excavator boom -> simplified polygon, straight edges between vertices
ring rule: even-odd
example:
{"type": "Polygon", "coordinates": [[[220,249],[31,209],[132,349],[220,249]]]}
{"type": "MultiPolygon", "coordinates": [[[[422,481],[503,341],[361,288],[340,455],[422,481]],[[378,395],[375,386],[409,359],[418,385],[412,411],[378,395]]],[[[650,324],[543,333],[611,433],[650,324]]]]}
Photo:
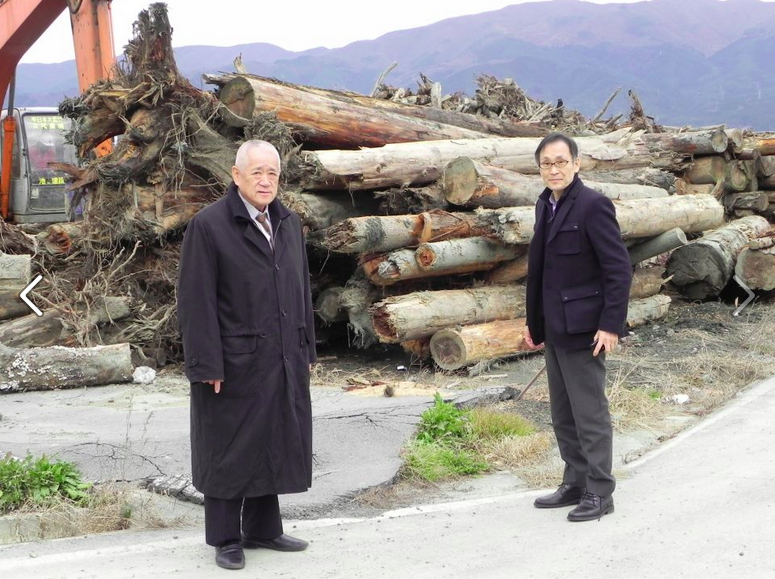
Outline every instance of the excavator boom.
{"type": "MultiPolygon", "coordinates": [[[[9,87],[13,90],[13,81],[18,63],[27,51],[58,17],[65,10],[69,10],[70,14],[78,75],[79,88],[82,93],[92,84],[101,79],[108,77],[115,60],[112,29],[111,0],[0,0],[0,111],[9,87]]],[[[10,103],[8,115],[2,124],[3,146],[0,152],[0,218],[7,218],[9,213],[11,160],[15,134],[12,105],[10,103]]],[[[97,155],[105,154],[110,151],[110,143],[104,143],[98,148],[97,155]]],[[[13,102],[13,94],[9,101],[13,102]]]]}
{"type": "Polygon", "coordinates": [[[24,54],[49,27],[65,9],[70,11],[77,68],[81,93],[97,80],[107,77],[115,60],[112,29],[111,0],[0,0],[0,110],[16,67],[24,54]]]}

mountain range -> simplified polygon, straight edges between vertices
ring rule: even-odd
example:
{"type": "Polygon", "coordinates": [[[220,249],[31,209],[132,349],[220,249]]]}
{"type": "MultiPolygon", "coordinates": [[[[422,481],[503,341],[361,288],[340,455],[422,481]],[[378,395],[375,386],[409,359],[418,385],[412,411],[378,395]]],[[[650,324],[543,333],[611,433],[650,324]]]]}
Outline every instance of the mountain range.
{"type": "MultiPolygon", "coordinates": [[[[717,124],[775,131],[775,3],[756,0],[654,0],[628,4],[595,4],[574,0],[516,4],[497,11],[448,19],[427,26],[388,33],[374,40],[359,41],[337,49],[317,48],[300,52],[290,52],[274,45],[260,42],[229,47],[191,46],[175,48],[179,70],[202,89],[201,73],[233,70],[232,61],[238,54],[249,72],[296,83],[368,93],[379,75],[392,61],[399,64],[385,80],[390,85],[414,88],[420,72],[441,83],[445,94],[461,90],[473,94],[477,74],[513,78],[531,97],[550,102],[562,98],[565,105],[592,117],[617,87],[624,89],[608,112],[626,112],[630,106],[625,95],[630,88],[638,94],[647,113],[663,124],[700,126],[717,124]]],[[[17,70],[17,101],[20,106],[55,105],[64,97],[77,94],[75,64],[70,61],[57,64],[22,64],[17,70]]]]}

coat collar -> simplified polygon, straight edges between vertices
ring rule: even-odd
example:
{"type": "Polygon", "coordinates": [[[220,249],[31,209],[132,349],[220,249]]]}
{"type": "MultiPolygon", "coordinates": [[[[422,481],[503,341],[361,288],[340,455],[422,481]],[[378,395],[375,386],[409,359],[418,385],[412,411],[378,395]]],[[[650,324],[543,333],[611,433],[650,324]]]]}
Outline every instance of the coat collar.
{"type": "MultiPolygon", "coordinates": [[[[561,199],[562,201],[552,222],[547,243],[551,242],[560,230],[563,223],[570,211],[584,185],[577,172],[574,179],[565,191],[561,199]]],[[[544,211],[550,210],[549,205],[549,197],[552,193],[550,189],[546,188],[542,193],[538,199],[542,199],[545,206],[544,211]]]]}
{"type": "Polygon", "coordinates": [[[280,226],[282,221],[292,214],[276,197],[268,206],[275,242],[275,250],[274,255],[267,239],[255,227],[241,198],[236,184],[232,182],[227,189],[226,195],[228,208],[234,219],[245,224],[244,236],[270,258],[279,259],[285,244],[282,243],[282,239],[279,235],[280,226]]]}

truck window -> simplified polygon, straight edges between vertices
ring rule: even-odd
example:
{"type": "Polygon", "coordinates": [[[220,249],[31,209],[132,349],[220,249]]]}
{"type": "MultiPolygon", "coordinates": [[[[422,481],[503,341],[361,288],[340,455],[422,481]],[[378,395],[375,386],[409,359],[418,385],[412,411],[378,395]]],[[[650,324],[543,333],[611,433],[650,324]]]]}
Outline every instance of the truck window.
{"type": "Polygon", "coordinates": [[[65,143],[64,136],[70,122],[57,115],[49,114],[27,114],[22,117],[27,140],[31,185],[35,186],[60,185],[65,185],[65,174],[51,168],[48,163],[59,162],[76,164],[74,147],[65,143]]]}

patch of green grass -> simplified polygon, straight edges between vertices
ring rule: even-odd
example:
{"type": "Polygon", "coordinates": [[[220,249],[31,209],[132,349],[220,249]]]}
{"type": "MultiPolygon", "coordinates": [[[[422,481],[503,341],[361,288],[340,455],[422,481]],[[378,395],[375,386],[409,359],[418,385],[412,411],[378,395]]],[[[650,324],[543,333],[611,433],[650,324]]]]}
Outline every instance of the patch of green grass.
{"type": "Polygon", "coordinates": [[[464,438],[468,431],[469,413],[458,409],[455,405],[444,402],[440,394],[436,393],[434,397],[434,406],[423,412],[418,433],[416,437],[418,441],[426,443],[448,441],[464,438]]]}
{"type": "Polygon", "coordinates": [[[474,440],[490,440],[513,436],[527,436],[536,432],[536,428],[527,420],[521,416],[516,414],[483,408],[476,408],[470,413],[470,434],[474,440]]]}
{"type": "Polygon", "coordinates": [[[402,472],[405,479],[435,481],[479,474],[492,468],[487,459],[494,443],[506,439],[531,435],[536,431],[535,427],[522,417],[511,413],[479,408],[470,411],[460,410],[453,404],[444,402],[438,392],[435,396],[434,405],[422,414],[417,435],[404,451],[404,465],[402,472]]]}
{"type": "Polygon", "coordinates": [[[433,482],[462,476],[479,474],[489,469],[488,463],[476,452],[461,446],[435,442],[424,442],[414,441],[408,445],[405,455],[405,461],[403,469],[403,477],[413,479],[419,479],[433,482]]]}
{"type": "Polygon", "coordinates": [[[45,455],[37,459],[28,454],[24,459],[16,459],[9,454],[0,461],[0,513],[8,512],[29,504],[37,506],[45,506],[59,500],[65,499],[77,504],[85,503],[88,498],[86,491],[90,485],[82,482],[81,475],[73,463],[58,460],[52,463],[45,455]]]}

